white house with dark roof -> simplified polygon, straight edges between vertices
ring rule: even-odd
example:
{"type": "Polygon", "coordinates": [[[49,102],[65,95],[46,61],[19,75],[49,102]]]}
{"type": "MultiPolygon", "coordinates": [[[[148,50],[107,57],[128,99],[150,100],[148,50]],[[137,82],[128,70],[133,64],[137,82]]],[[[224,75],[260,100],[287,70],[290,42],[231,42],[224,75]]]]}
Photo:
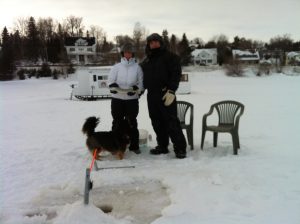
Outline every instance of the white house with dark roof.
{"type": "Polygon", "coordinates": [[[67,53],[68,56],[71,62],[75,64],[88,64],[92,62],[95,59],[96,55],[96,42],[94,37],[87,38],[81,37],[69,37],[65,39],[65,46],[67,53]]]}
{"type": "Polygon", "coordinates": [[[232,53],[233,59],[237,60],[244,63],[259,63],[260,59],[259,52],[257,51],[252,52],[245,50],[244,51],[235,49],[236,50],[232,50],[232,53]]]}
{"type": "Polygon", "coordinates": [[[286,65],[300,65],[300,52],[287,52],[286,55],[286,65]]]}
{"type": "Polygon", "coordinates": [[[196,49],[191,53],[192,57],[192,60],[194,64],[205,65],[216,65],[217,63],[217,50],[216,48],[212,48],[210,49],[196,49]]]}

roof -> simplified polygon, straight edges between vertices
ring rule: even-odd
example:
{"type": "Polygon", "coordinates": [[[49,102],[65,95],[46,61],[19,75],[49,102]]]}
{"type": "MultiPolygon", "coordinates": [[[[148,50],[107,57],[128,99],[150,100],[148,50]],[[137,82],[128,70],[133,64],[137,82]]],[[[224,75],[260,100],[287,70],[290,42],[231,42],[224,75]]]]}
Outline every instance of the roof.
{"type": "Polygon", "coordinates": [[[236,50],[232,50],[233,57],[240,60],[259,60],[259,55],[258,51],[253,52],[253,53],[249,51],[245,50],[246,51],[236,50]]]}
{"type": "Polygon", "coordinates": [[[65,46],[93,46],[95,43],[95,37],[88,37],[90,38],[84,37],[67,37],[65,40],[65,46]]]}
{"type": "Polygon", "coordinates": [[[209,54],[210,55],[217,54],[217,49],[215,48],[211,48],[209,49],[195,49],[195,50],[191,52],[191,55],[195,57],[199,56],[201,53],[209,54]]]}
{"type": "Polygon", "coordinates": [[[287,55],[288,58],[292,58],[298,56],[300,56],[300,52],[288,52],[287,55]]]}

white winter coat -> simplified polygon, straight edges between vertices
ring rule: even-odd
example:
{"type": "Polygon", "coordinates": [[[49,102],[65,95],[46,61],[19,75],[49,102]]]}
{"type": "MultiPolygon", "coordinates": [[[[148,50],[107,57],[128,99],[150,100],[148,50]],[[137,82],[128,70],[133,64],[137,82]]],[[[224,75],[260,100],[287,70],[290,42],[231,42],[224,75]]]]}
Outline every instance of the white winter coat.
{"type": "MultiPolygon", "coordinates": [[[[135,60],[134,58],[130,58],[128,61],[124,56],[121,60],[121,62],[113,66],[109,74],[108,81],[109,85],[113,83],[117,83],[121,89],[128,89],[135,85],[138,86],[139,90],[144,90],[143,85],[143,73],[141,68],[135,60]]],[[[134,96],[129,96],[125,93],[119,93],[115,94],[111,94],[113,98],[116,98],[125,100],[136,99],[139,97],[138,94],[132,95],[134,96]]]]}

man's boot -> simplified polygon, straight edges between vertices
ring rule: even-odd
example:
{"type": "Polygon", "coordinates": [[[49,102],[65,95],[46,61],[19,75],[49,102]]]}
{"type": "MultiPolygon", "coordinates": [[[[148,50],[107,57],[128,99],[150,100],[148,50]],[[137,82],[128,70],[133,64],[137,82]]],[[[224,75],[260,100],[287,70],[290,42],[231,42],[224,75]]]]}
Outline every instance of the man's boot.
{"type": "Polygon", "coordinates": [[[156,155],[165,154],[169,153],[169,152],[168,148],[159,146],[154,147],[156,148],[150,150],[150,154],[156,155]]]}

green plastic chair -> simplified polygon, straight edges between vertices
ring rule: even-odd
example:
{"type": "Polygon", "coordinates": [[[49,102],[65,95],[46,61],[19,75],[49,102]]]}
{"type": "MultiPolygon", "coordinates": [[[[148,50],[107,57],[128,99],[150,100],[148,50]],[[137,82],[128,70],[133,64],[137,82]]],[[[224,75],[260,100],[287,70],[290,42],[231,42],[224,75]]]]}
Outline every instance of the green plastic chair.
{"type": "Polygon", "coordinates": [[[206,131],[210,131],[213,132],[213,147],[217,147],[218,133],[229,133],[232,135],[233,147],[233,154],[236,155],[238,154],[238,149],[240,148],[240,144],[238,131],[239,127],[239,121],[244,112],[244,106],[241,102],[226,100],[228,101],[224,101],[218,102],[212,105],[208,113],[204,114],[202,124],[202,129],[201,148],[203,151],[203,147],[206,131]],[[207,117],[213,114],[214,109],[217,111],[219,120],[218,125],[207,125],[207,117]]]}
{"type": "Polygon", "coordinates": [[[188,143],[192,151],[194,149],[193,136],[193,127],[194,107],[191,103],[183,101],[177,101],[177,115],[180,122],[181,128],[186,130],[188,143]],[[188,124],[186,121],[186,117],[188,110],[190,114],[188,124]]]}

